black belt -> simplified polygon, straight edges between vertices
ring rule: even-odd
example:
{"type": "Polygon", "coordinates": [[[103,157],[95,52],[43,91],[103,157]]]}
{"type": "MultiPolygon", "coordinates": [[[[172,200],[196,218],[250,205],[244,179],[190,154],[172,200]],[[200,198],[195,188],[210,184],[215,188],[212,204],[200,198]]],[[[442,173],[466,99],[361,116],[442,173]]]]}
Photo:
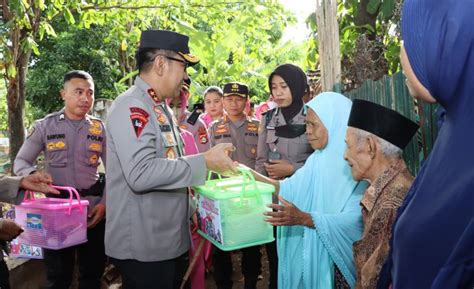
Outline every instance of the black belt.
{"type": "MultiPolygon", "coordinates": [[[[78,192],[81,197],[94,196],[102,196],[105,188],[105,174],[101,173],[99,173],[99,177],[97,181],[90,188],[86,189],[78,190],[78,192]]],[[[69,198],[69,192],[64,190],[57,190],[60,191],[60,195],[50,195],[50,196],[62,198],[69,198]]]]}

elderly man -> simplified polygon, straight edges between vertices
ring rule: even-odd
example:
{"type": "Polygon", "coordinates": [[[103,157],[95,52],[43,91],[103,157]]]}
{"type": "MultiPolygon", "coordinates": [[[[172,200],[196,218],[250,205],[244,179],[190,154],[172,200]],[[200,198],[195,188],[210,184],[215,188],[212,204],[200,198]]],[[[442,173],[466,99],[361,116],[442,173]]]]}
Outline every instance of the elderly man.
{"type": "Polygon", "coordinates": [[[402,151],[418,129],[418,125],[396,112],[374,103],[362,100],[354,100],[351,111],[346,136],[347,148],[344,157],[352,169],[352,175],[355,180],[367,180],[370,184],[361,201],[363,220],[365,226],[362,239],[354,243],[354,256],[357,274],[356,288],[376,288],[379,273],[386,259],[389,249],[389,241],[391,234],[391,229],[396,213],[413,181],[413,177],[408,170],[402,157],[402,151]]]}
{"type": "Polygon", "coordinates": [[[188,265],[188,252],[191,242],[189,223],[191,212],[188,199],[187,186],[204,184],[206,177],[206,168],[221,173],[237,171],[234,164],[226,153],[233,148],[232,144],[219,144],[203,154],[183,156],[183,144],[175,118],[165,100],[178,97],[184,81],[188,78],[186,71],[187,67],[198,63],[199,59],[189,54],[188,37],[174,32],[162,30],[147,30],[142,33],[139,47],[136,57],[139,74],[133,86],[115,100],[108,116],[107,137],[108,141],[107,162],[108,167],[106,189],[112,193],[107,197],[107,219],[105,241],[106,253],[121,272],[124,288],[160,288],[165,289],[178,288],[188,265]]]}

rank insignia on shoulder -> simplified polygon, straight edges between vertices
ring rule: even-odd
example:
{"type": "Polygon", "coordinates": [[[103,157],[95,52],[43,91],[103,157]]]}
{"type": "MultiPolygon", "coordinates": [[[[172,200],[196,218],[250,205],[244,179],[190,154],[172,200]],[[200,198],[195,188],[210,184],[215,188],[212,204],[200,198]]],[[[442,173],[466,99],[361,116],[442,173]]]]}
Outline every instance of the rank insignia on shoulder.
{"type": "Polygon", "coordinates": [[[136,107],[131,107],[130,109],[131,113],[130,118],[132,122],[132,125],[136,134],[137,138],[139,137],[142,131],[148,122],[148,120],[149,114],[144,110],[140,108],[136,107]]]}

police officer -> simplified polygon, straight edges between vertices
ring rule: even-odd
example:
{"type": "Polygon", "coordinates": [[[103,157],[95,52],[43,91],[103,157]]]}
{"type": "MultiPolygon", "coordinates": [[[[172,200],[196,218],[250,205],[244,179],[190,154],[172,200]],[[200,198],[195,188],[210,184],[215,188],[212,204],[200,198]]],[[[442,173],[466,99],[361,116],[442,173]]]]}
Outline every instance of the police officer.
{"type": "Polygon", "coordinates": [[[87,243],[59,250],[44,250],[45,260],[47,268],[47,288],[68,288],[71,284],[76,252],[78,257],[79,273],[79,287],[85,289],[100,288],[101,278],[104,270],[105,260],[104,248],[105,212],[105,196],[103,192],[104,180],[99,177],[98,168],[101,159],[105,162],[106,144],[105,128],[102,121],[87,114],[94,103],[94,85],[92,77],[86,71],[71,71],[64,76],[63,87],[60,94],[66,105],[61,111],[55,112],[36,122],[32,130],[22,146],[14,162],[14,172],[18,175],[29,175],[36,171],[35,162],[40,152],[44,152],[47,172],[51,174],[54,184],[73,187],[77,189],[82,197],[89,201],[87,243]]]}
{"type": "Polygon", "coordinates": [[[173,110],[173,112],[177,119],[180,128],[189,131],[194,137],[199,152],[204,152],[210,149],[210,144],[208,132],[205,124],[201,118],[199,118],[200,113],[196,111],[191,112],[187,110],[188,102],[190,94],[190,88],[191,80],[188,78],[184,83],[183,87],[181,91],[181,101],[173,102],[168,103],[173,110]]]}
{"type": "Polygon", "coordinates": [[[107,190],[112,192],[107,199],[107,218],[105,242],[106,252],[121,273],[124,288],[161,288],[165,289],[178,288],[188,265],[188,252],[191,242],[189,221],[191,215],[187,191],[187,186],[204,184],[206,177],[206,168],[221,173],[237,172],[236,166],[226,154],[233,148],[232,144],[224,144],[217,146],[202,154],[183,156],[182,144],[177,125],[172,116],[165,99],[178,97],[184,80],[188,78],[186,68],[197,63],[199,59],[189,54],[188,37],[179,33],[163,30],[149,30],[142,32],[139,49],[135,55],[139,73],[133,86],[115,100],[108,115],[107,124],[108,154],[108,167],[113,168],[107,171],[107,190]]]}
{"type": "MultiPolygon", "coordinates": [[[[260,135],[259,139],[256,165],[255,170],[264,175],[279,180],[290,176],[298,169],[303,166],[306,160],[313,151],[307,139],[305,132],[305,113],[303,107],[303,97],[307,88],[307,79],[305,73],[297,66],[290,64],[284,64],[277,67],[269,76],[269,86],[271,95],[278,106],[262,115],[262,119],[259,131],[260,135]]],[[[268,260],[269,258],[270,276],[269,289],[273,289],[277,288],[277,271],[278,265],[276,249],[276,242],[266,244],[268,260]]]]}
{"type": "MultiPolygon", "coordinates": [[[[225,85],[223,91],[224,92],[223,103],[226,114],[219,120],[212,123],[209,130],[211,139],[211,145],[213,146],[217,144],[230,142],[237,148],[232,154],[232,159],[253,169],[254,168],[257,155],[258,133],[259,121],[246,116],[244,112],[249,95],[247,86],[237,82],[232,82],[225,85]]],[[[242,272],[245,278],[244,289],[255,289],[259,274],[261,273],[261,260],[260,245],[242,249],[242,272]]],[[[214,278],[218,289],[232,289],[232,263],[230,253],[214,248],[213,260],[214,266],[214,278]]]]}

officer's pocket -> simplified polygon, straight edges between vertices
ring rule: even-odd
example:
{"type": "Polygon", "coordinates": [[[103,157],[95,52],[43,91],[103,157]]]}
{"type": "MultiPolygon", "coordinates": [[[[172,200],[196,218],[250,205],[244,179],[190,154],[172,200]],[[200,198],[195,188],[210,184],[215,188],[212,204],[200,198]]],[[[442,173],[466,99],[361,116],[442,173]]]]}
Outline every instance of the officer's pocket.
{"type": "Polygon", "coordinates": [[[67,164],[67,150],[68,149],[64,148],[62,149],[58,149],[52,150],[47,152],[48,156],[47,158],[49,166],[54,167],[65,167],[67,164]]]}
{"type": "Polygon", "coordinates": [[[96,167],[100,165],[100,153],[94,150],[89,150],[91,149],[87,150],[87,155],[86,164],[90,166],[96,167]]]}
{"type": "Polygon", "coordinates": [[[258,137],[254,136],[245,136],[245,142],[246,144],[245,149],[245,153],[247,157],[252,158],[256,158],[257,154],[258,137]]]}

